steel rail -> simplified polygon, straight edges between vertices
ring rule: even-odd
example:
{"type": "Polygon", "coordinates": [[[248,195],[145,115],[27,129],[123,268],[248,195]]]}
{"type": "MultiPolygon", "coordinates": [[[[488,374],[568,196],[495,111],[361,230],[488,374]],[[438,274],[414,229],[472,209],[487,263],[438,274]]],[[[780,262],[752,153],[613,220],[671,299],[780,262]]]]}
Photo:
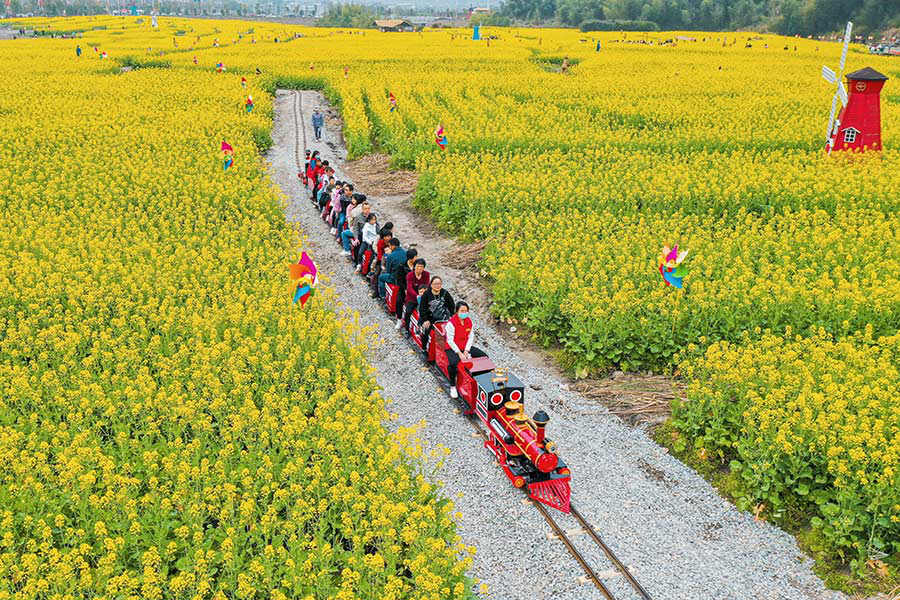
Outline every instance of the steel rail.
{"type": "Polygon", "coordinates": [[[615,600],[615,598],[596,573],[587,562],[582,554],[577,549],[569,538],[541,503],[537,502],[532,502],[557,535],[558,538],[562,540],[572,555],[581,566],[589,578],[601,592],[607,600],[615,600]]]}
{"type": "Polygon", "coordinates": [[[293,93],[293,111],[295,130],[295,162],[298,170],[302,168],[303,164],[300,159],[300,133],[302,130],[304,149],[307,144],[307,139],[305,127],[301,127],[300,123],[303,121],[302,108],[302,97],[301,92],[295,90],[293,93]]]}
{"type": "MultiPolygon", "coordinates": [[[[601,580],[597,574],[574,545],[571,540],[542,504],[532,501],[531,504],[536,507],[543,517],[551,527],[558,538],[562,540],[570,553],[580,565],[588,577],[600,591],[607,600],[616,600],[611,592],[601,580]]],[[[488,437],[481,426],[470,416],[466,416],[465,418],[482,438],[483,440],[487,441],[488,437]]]]}
{"type": "Polygon", "coordinates": [[[619,572],[625,577],[636,591],[646,600],[652,600],[649,595],[624,565],[596,532],[590,524],[575,507],[570,505],[570,512],[594,541],[603,551],[619,572]]]}

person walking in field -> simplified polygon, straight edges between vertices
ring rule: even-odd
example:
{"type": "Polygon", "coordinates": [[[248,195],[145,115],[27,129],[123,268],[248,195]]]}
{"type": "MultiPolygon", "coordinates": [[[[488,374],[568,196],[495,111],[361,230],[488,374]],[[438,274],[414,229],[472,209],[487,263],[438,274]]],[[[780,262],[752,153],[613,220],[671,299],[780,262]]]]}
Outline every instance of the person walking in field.
{"type": "Polygon", "coordinates": [[[316,141],[321,141],[322,134],[322,130],[324,126],[324,117],[321,112],[317,109],[315,109],[312,116],[312,124],[314,129],[315,137],[316,141]]]}
{"type": "Polygon", "coordinates": [[[79,57],[80,57],[82,53],[83,52],[79,44],[77,47],[76,45],[76,56],[79,57]]]}

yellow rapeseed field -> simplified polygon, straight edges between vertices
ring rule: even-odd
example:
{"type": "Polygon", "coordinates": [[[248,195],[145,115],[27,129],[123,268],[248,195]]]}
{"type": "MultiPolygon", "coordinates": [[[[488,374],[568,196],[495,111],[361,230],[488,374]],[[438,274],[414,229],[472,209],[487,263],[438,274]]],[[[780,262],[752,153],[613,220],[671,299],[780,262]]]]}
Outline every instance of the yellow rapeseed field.
{"type": "Polygon", "coordinates": [[[143,69],[117,75],[115,40],[145,45],[131,20],[128,33],[110,28],[96,42],[109,52],[105,60],[82,40],[86,53],[76,60],[74,41],[46,40],[0,42],[0,78],[16,91],[0,96],[0,539],[0,599],[64,598],[129,599],[468,598],[471,586],[464,573],[470,561],[455,535],[450,502],[441,498],[382,425],[387,415],[366,361],[364,337],[353,320],[335,315],[327,289],[303,308],[291,304],[286,264],[297,257],[302,240],[287,224],[254,143],[254,131],[269,129],[270,99],[256,87],[257,113],[245,114],[238,80],[205,70],[143,69]],[[235,165],[225,173],[218,147],[224,137],[236,150],[235,165]]]}
{"type": "MultiPolygon", "coordinates": [[[[833,554],[861,568],[870,559],[900,553],[900,482],[896,473],[900,411],[896,403],[900,306],[900,68],[889,58],[867,56],[862,46],[851,46],[847,70],[871,66],[890,77],[882,95],[883,153],[825,157],[822,145],[832,90],[819,76],[823,63],[835,68],[841,48],[833,43],[746,33],[583,33],[562,30],[482,29],[493,40],[474,42],[466,30],[434,30],[405,34],[315,29],[275,24],[161,18],[158,30],[134,16],[32,21],[38,27],[82,33],[77,40],[24,41],[5,71],[41,102],[28,110],[43,116],[57,100],[42,98],[69,91],[62,132],[34,117],[16,123],[12,145],[0,144],[0,169],[9,169],[14,155],[44,153],[51,157],[38,171],[16,178],[17,218],[47,219],[41,230],[26,220],[5,243],[15,261],[14,325],[29,322],[28,331],[51,331],[51,321],[31,316],[23,301],[60,314],[79,297],[71,291],[88,277],[117,282],[118,295],[87,278],[84,295],[103,289],[103,302],[138,302],[139,321],[108,310],[74,322],[123,319],[122,332],[145,326],[147,339],[172,351],[189,336],[171,332],[179,320],[143,323],[152,315],[195,310],[198,282],[216,281],[222,288],[198,295],[222,314],[239,305],[247,272],[276,285],[248,265],[281,260],[291,247],[268,248],[252,205],[269,216],[277,212],[263,190],[251,148],[266,148],[271,102],[261,93],[253,116],[240,115],[239,76],[247,76],[254,92],[282,87],[319,88],[340,108],[348,150],[357,157],[377,148],[391,153],[396,164],[420,172],[414,203],[445,229],[466,239],[490,239],[480,266],[489,277],[497,316],[525,324],[539,341],[562,348],[566,364],[579,376],[616,367],[633,370],[679,369],[689,382],[688,401],[675,408],[673,425],[682,435],[679,444],[704,459],[732,463],[739,475],[739,501],[769,517],[807,523],[833,554]],[[655,260],[662,245],[690,248],[685,289],[663,288],[655,260]],[[241,144],[235,171],[228,179],[214,169],[216,139],[224,134],[241,144]],[[79,227],[104,228],[96,207],[117,225],[102,230],[112,235],[128,224],[127,240],[79,242],[79,227]],[[71,256],[92,260],[114,249],[118,268],[76,270],[71,256]],[[207,199],[201,218],[172,219],[200,189],[207,199]],[[205,252],[161,252],[160,246],[174,242],[204,246],[205,252]],[[433,132],[443,125],[449,149],[438,150],[433,132]],[[21,249],[49,238],[59,240],[38,252],[21,249]],[[120,65],[158,67],[113,76],[120,65]],[[229,251],[221,232],[234,236],[241,252],[229,251]],[[160,262],[163,255],[176,259],[153,269],[129,267],[160,262]],[[59,245],[78,246],[79,252],[60,256],[59,245]],[[557,72],[565,57],[571,64],[568,75],[557,72]],[[79,61],[73,53],[76,42],[86,50],[79,61]],[[198,270],[199,256],[216,267],[198,270]],[[65,202],[48,192],[65,189],[65,202]]],[[[92,369],[109,352],[107,369],[117,365],[105,342],[82,349],[92,369]]],[[[21,111],[23,97],[0,97],[0,111],[21,111]]],[[[364,374],[341,384],[364,390],[364,374]]],[[[51,379],[32,384],[39,391],[58,384],[51,379]]],[[[54,345],[70,336],[44,333],[54,345]]],[[[436,575],[452,579],[449,561],[436,575]]],[[[192,327],[212,326],[204,313],[192,327]]],[[[132,382],[134,402],[146,401],[132,382]]]]}

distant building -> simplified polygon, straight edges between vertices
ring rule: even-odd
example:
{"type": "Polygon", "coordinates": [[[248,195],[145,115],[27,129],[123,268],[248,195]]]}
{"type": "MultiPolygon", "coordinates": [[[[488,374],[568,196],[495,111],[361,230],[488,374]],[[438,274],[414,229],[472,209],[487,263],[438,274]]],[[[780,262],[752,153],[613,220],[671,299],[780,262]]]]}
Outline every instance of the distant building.
{"type": "Polygon", "coordinates": [[[388,19],[384,20],[375,20],[373,25],[383,32],[411,32],[414,30],[414,26],[407,20],[395,19],[388,19]]]}
{"type": "Polygon", "coordinates": [[[483,7],[472,8],[471,13],[472,15],[481,14],[491,14],[492,12],[491,8],[483,7]]]}

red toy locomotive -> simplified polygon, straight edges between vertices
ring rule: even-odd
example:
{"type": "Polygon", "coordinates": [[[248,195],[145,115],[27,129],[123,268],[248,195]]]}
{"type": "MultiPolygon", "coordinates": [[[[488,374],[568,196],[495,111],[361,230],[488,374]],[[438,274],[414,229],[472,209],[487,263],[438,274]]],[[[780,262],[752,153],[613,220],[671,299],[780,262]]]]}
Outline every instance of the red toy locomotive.
{"type": "MultiPolygon", "coordinates": [[[[526,488],[532,499],[567,513],[570,501],[570,470],[555,452],[555,443],[546,437],[545,432],[549,417],[542,409],[529,418],[524,411],[524,385],[517,377],[497,368],[489,358],[475,358],[459,363],[456,385],[465,415],[477,414],[489,433],[489,439],[483,444],[492,451],[504,472],[515,487],[526,488]]],[[[437,322],[432,329],[428,352],[429,364],[443,386],[449,388],[448,361],[445,352],[447,344],[444,332],[444,322],[437,322]]],[[[410,341],[421,351],[425,347],[418,319],[418,310],[413,310],[409,323],[410,341]]],[[[386,284],[386,308],[390,314],[396,315],[397,285],[386,284]]]]}

